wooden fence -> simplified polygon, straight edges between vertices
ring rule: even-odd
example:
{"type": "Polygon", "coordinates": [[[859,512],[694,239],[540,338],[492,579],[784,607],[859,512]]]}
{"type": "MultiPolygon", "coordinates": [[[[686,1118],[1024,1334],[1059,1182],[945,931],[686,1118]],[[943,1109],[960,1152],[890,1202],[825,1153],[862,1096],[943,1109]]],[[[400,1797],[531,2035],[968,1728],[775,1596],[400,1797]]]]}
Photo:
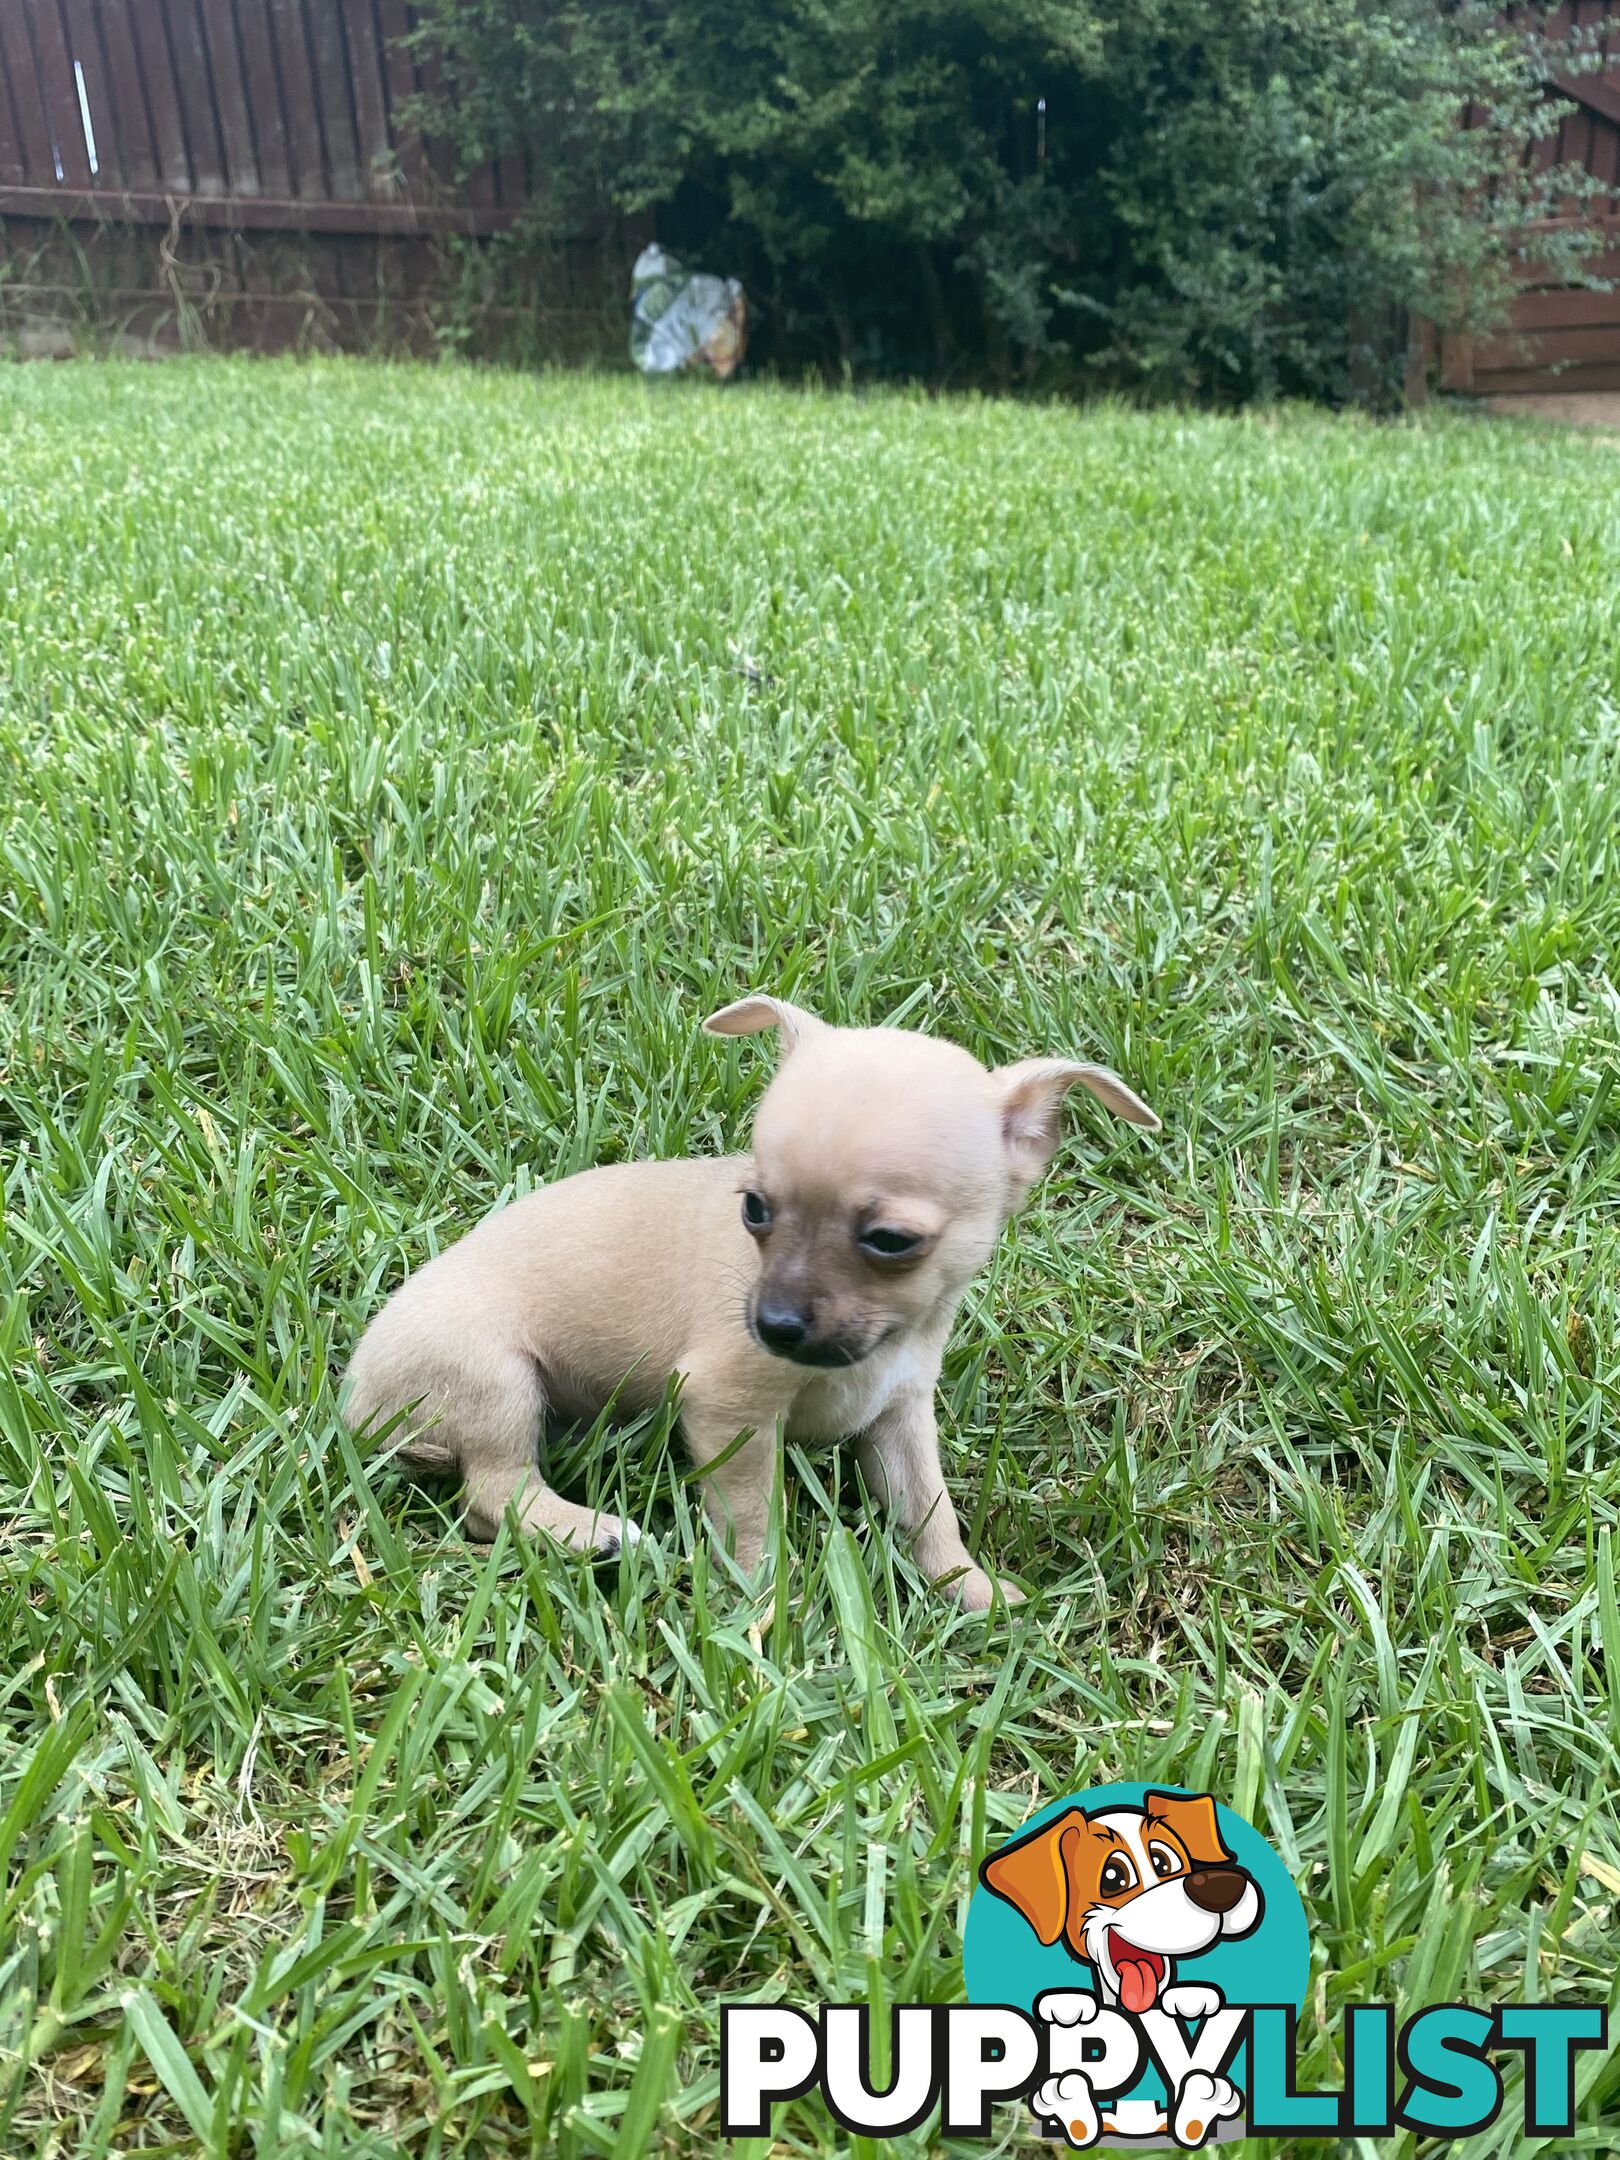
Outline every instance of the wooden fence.
{"type": "Polygon", "coordinates": [[[520,286],[488,276],[487,242],[511,226],[529,201],[529,176],[520,156],[459,176],[449,145],[418,134],[410,110],[434,75],[410,39],[416,26],[408,0],[0,0],[0,329],[49,346],[87,328],[146,344],[192,340],[268,349],[292,345],[399,344],[420,347],[452,330],[484,334],[521,323],[551,351],[622,334],[625,261],[638,235],[588,233],[526,266],[520,286]]]}
{"type": "Polygon", "coordinates": [[[1613,282],[1609,291],[1571,284],[1538,253],[1538,233],[1528,233],[1522,263],[1523,288],[1514,303],[1511,324],[1500,334],[1485,340],[1450,334],[1441,341],[1439,378],[1442,388],[1476,394],[1620,392],[1620,0],[1578,0],[1551,18],[1552,35],[1578,33],[1599,46],[1607,63],[1600,72],[1556,73],[1547,87],[1575,108],[1530,153],[1537,170],[1567,164],[1589,175],[1598,193],[1583,209],[1571,202],[1566,218],[1548,220],[1547,234],[1580,217],[1597,219],[1606,246],[1584,266],[1589,276],[1613,282]]]}
{"type": "MultiPolygon", "coordinates": [[[[410,0],[0,0],[0,340],[38,351],[70,350],[87,337],[150,348],[193,341],[267,350],[299,345],[434,346],[448,335],[491,349],[521,339],[530,351],[563,355],[620,346],[629,260],[647,233],[621,225],[578,236],[541,258],[496,262],[496,241],[529,202],[530,176],[517,156],[460,177],[448,144],[420,137],[409,119],[414,102],[436,84],[417,47],[410,0]]],[[[1557,76],[1552,84],[1576,109],[1532,154],[1543,165],[1568,160],[1594,177],[1609,250],[1590,266],[1616,288],[1572,287],[1549,272],[1528,235],[1524,283],[1509,330],[1486,341],[1447,336],[1438,355],[1442,387],[1475,392],[1620,388],[1620,0],[1571,0],[1561,22],[1606,41],[1606,71],[1557,76]]],[[[1415,347],[1410,383],[1421,392],[1425,351],[1415,347]]]]}

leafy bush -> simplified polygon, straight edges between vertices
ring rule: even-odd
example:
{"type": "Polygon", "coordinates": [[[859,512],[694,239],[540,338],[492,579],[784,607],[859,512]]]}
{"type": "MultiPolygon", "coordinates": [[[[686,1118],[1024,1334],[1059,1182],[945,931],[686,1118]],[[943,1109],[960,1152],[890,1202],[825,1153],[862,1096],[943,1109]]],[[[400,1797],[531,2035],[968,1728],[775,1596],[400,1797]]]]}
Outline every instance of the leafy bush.
{"type": "Polygon", "coordinates": [[[429,0],[420,13],[443,70],[442,110],[468,162],[521,147],[532,161],[542,220],[556,230],[612,213],[651,210],[667,243],[747,278],[772,357],[923,374],[1078,374],[1198,396],[1378,394],[1393,381],[1406,309],[1481,328],[1502,309],[1514,227],[1549,208],[1569,176],[1530,174],[1523,147],[1548,121],[1536,40],[1473,0],[1135,0],[1114,10],[1111,0],[818,0],[797,9],[722,0],[429,0]]]}

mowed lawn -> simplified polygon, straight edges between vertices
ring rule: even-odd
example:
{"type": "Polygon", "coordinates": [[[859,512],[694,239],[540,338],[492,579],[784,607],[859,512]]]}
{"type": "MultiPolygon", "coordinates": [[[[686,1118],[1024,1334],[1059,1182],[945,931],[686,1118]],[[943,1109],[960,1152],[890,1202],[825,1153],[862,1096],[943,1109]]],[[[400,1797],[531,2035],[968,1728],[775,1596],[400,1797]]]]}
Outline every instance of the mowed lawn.
{"type": "MultiPolygon", "coordinates": [[[[0,2149],[7,2154],[706,2154],[718,2149],[717,2013],[725,2000],[952,2000],[976,1860],[1041,1802],[1116,1777],[1211,1787],[1266,1831],[1303,1886],[1316,1945],[1304,2075],[1336,2081],[1342,2003],[1612,1997],[1620,1942],[1617,1275],[1620,1271],[1619,453],[1598,440],[1479,420],[1221,419],[387,368],[203,362],[0,371],[0,1327],[0,2149]],[[1059,1051],[1114,1064],[1166,1119],[1150,1140],[1076,1099],[1067,1147],[963,1315],[943,1380],[947,1464],[975,1550],[1032,1592],[1016,1614],[957,1616],[873,1523],[850,1460],[794,1456],[772,1581],[749,1589],[710,1550],[669,1418],[554,1445],[555,1481],[645,1522],[657,1541],[601,1569],[517,1540],[465,1545],[452,1501],[358,1455],[335,1415],[343,1362],[388,1287],[505,1198],[591,1162],[742,1145],[772,1049],[700,1036],[705,1012],[755,986],[850,1020],[928,1026],[995,1060],[1059,1051]]],[[[1612,2151],[1620,2072],[1582,2057],[1580,2151],[1612,2151]]],[[[780,2119],[779,2153],[872,2153],[805,2099],[780,2119]]],[[[1466,2154],[1527,2152],[1515,2071],[1501,2122],[1466,2154]]],[[[1008,2109],[998,2150],[1038,2149],[1008,2109]]]]}

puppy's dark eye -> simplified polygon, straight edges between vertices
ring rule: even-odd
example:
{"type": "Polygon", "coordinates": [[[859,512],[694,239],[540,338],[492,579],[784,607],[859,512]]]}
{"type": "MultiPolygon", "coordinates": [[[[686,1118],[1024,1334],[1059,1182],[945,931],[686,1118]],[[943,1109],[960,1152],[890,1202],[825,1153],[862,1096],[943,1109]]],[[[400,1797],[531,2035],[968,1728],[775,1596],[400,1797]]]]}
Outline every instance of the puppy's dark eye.
{"type": "Polygon", "coordinates": [[[1136,1876],[1128,1862],[1118,1856],[1112,1856],[1103,1866],[1100,1878],[1100,1887],[1104,1896],[1118,1895],[1136,1886],[1136,1876]]]}
{"type": "Polygon", "coordinates": [[[914,1234],[884,1227],[876,1226],[861,1233],[858,1241],[862,1250],[871,1256],[884,1259],[900,1259],[915,1253],[923,1243],[922,1238],[914,1234]]]}
{"type": "Polygon", "coordinates": [[[757,1191],[749,1190],[744,1194],[742,1204],[742,1219],[745,1227],[751,1231],[763,1231],[769,1229],[772,1219],[771,1209],[764,1196],[757,1191]]]}
{"type": "Polygon", "coordinates": [[[1181,1864],[1178,1856],[1163,1843],[1154,1842],[1149,1845],[1149,1857],[1156,1875],[1162,1880],[1181,1873],[1181,1864]]]}

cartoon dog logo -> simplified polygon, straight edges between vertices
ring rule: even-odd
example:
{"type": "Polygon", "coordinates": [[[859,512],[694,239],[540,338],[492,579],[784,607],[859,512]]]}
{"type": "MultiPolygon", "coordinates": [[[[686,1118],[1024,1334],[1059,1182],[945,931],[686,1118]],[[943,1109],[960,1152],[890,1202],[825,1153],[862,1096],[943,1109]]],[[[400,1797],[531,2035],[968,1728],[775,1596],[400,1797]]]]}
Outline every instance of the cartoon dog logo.
{"type": "MultiPolygon", "coordinates": [[[[1096,1993],[1050,1989],[1035,2002],[1036,2016],[1063,2027],[1092,2025],[1102,2010],[1122,2010],[1135,2019],[1156,2011],[1177,2019],[1204,2020],[1225,2008],[1221,1990],[1205,1983],[1177,1983],[1175,1961],[1203,1955],[1219,1942],[1248,1936],[1260,1925],[1264,1913],[1263,1893],[1222,1840],[1212,1797],[1148,1790],[1139,1806],[1111,1806],[1090,1813],[1075,1806],[988,1858],[979,1872],[985,1887],[1019,1911],[1045,1948],[1061,1941],[1072,1958],[1091,1966],[1096,1993]]],[[[1228,2079],[1190,2070],[1165,2112],[1134,2101],[1100,2112],[1084,2068],[1070,2068],[1038,2089],[1031,2103],[1037,2115],[1057,2122],[1073,2145],[1088,2145],[1105,2132],[1138,2138],[1170,2130],[1179,2144],[1197,2145],[1219,2119],[1239,2113],[1243,2099],[1228,2079]]]]}

